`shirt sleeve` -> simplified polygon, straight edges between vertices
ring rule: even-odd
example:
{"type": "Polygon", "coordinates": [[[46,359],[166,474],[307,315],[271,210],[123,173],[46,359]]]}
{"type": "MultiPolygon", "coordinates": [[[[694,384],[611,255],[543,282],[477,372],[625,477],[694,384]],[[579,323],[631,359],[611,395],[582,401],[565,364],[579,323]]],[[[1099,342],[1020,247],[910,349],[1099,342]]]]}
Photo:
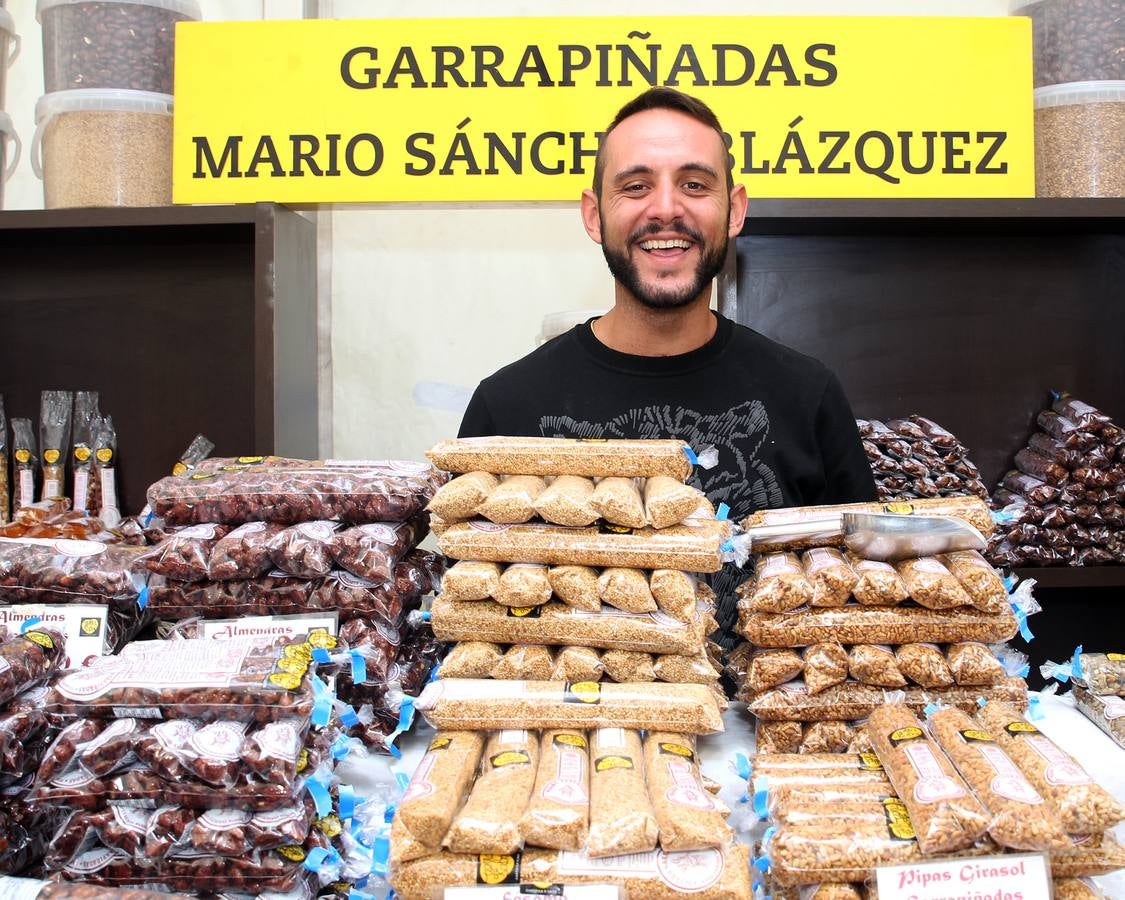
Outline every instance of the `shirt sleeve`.
{"type": "Polygon", "coordinates": [[[825,480],[824,495],[814,502],[818,504],[831,504],[876,501],[878,497],[873,475],[857,429],[854,415],[838,379],[830,372],[817,417],[817,434],[825,480]]]}
{"type": "Polygon", "coordinates": [[[491,436],[497,434],[495,427],[484,396],[483,385],[478,385],[472,396],[464,414],[458,434],[458,438],[491,436]]]}

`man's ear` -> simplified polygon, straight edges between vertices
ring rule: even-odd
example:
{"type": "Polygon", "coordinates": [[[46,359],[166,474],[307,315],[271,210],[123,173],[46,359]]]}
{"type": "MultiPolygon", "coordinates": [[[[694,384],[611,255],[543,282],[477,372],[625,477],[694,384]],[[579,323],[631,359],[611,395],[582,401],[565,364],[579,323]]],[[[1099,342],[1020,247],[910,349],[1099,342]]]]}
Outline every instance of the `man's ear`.
{"type": "Polygon", "coordinates": [[[745,186],[741,184],[737,184],[731,189],[730,212],[730,219],[728,223],[728,236],[732,238],[738,235],[743,228],[748,202],[745,186]]]}
{"type": "Polygon", "coordinates": [[[598,206],[598,198],[591,189],[585,189],[582,194],[581,201],[581,213],[585,229],[592,240],[598,244],[602,243],[601,223],[598,206]]]}

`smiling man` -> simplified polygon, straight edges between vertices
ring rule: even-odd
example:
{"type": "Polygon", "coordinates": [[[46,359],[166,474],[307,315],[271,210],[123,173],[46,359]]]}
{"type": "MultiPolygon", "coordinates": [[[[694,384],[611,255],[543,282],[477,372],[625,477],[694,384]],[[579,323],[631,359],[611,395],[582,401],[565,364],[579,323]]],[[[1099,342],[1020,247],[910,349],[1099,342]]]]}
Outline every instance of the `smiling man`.
{"type": "MultiPolygon", "coordinates": [[[[583,192],[581,207],[585,229],[602,250],[615,282],[614,307],[606,314],[578,326],[480,382],[461,424],[460,436],[529,435],[569,437],[681,438],[697,449],[713,444],[720,452],[718,467],[697,473],[695,481],[714,503],[726,502],[737,519],[761,508],[874,500],[877,492],[848,402],[836,377],[822,364],[714,313],[710,308],[712,281],[724,264],[729,240],[741,230],[747,204],[745,187],[734,184],[721,127],[713,112],[701,101],[669,88],[652,88],[621,108],[599,148],[592,189],[583,192]]],[[[734,610],[733,587],[746,576],[730,567],[712,581],[720,600],[718,616],[730,645],[734,610]]]]}

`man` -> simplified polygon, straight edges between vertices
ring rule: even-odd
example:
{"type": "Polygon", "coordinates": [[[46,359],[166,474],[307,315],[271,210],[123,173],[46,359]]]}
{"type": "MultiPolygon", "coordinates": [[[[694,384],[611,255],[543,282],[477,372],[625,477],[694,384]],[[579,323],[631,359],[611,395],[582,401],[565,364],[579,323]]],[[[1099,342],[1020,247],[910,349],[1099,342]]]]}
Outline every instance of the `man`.
{"type": "MultiPolygon", "coordinates": [[[[473,395],[461,425],[460,436],[529,435],[571,437],[682,438],[698,451],[711,444],[719,449],[719,466],[696,474],[695,481],[714,503],[725,502],[736,519],[762,508],[874,500],[877,490],[847,401],[837,378],[818,362],[710,311],[711,283],[723,266],[729,240],[740,232],[748,203],[744,187],[733,182],[721,125],[703,102],[669,88],[652,88],[620,109],[598,149],[592,190],[583,191],[581,207],[585,229],[602,250],[615,281],[615,304],[607,314],[578,326],[482,381],[473,395]]],[[[719,574],[713,584],[720,598],[719,621],[729,631],[734,615],[733,587],[746,576],[735,569],[719,574]]]]}

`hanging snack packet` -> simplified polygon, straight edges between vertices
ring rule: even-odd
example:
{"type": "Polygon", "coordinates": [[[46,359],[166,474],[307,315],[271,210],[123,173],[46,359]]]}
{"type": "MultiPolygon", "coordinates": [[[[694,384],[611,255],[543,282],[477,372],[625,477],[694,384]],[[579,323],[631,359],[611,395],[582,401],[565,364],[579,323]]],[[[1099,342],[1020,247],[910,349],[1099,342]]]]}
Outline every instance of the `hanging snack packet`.
{"type": "Polygon", "coordinates": [[[42,499],[47,500],[64,496],[66,460],[69,448],[73,407],[73,393],[69,391],[42,391],[41,396],[40,427],[40,445],[42,453],[42,499]]]}
{"type": "Polygon", "coordinates": [[[94,469],[94,447],[93,430],[94,424],[100,417],[98,392],[90,391],[79,391],[75,396],[73,431],[72,464],[73,470],[73,509],[82,513],[99,509],[100,487],[97,481],[91,477],[94,469]]]}
{"type": "Polygon", "coordinates": [[[115,527],[121,518],[116,481],[116,469],[117,437],[111,416],[103,416],[94,427],[95,468],[101,494],[99,516],[107,527],[115,527]]]}
{"type": "Polygon", "coordinates": [[[15,490],[12,506],[13,516],[20,508],[31,506],[35,501],[34,491],[39,461],[35,437],[31,420],[26,418],[13,418],[11,422],[12,426],[12,446],[15,474],[15,490]]]}

